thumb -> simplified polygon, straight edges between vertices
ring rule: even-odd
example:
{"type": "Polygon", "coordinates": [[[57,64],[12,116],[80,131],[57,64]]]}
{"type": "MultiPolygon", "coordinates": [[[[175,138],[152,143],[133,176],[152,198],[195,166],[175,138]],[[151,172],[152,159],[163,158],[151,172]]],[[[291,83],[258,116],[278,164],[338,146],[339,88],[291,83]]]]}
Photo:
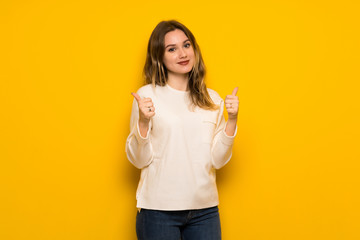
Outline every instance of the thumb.
{"type": "Polygon", "coordinates": [[[131,93],[137,101],[138,103],[141,99],[141,97],[136,93],[132,93],[134,92],[131,93]]]}
{"type": "Polygon", "coordinates": [[[233,96],[236,96],[238,89],[238,87],[235,87],[232,93],[233,96]]]}

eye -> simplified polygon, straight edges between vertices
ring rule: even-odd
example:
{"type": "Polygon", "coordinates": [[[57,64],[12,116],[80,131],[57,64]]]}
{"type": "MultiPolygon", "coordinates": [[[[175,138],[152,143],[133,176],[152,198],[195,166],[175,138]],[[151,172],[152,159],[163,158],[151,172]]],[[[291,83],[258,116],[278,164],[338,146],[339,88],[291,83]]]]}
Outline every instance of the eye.
{"type": "Polygon", "coordinates": [[[187,48],[188,48],[192,45],[190,43],[186,43],[185,46],[187,48]]]}
{"type": "Polygon", "coordinates": [[[175,48],[171,48],[167,51],[172,52],[176,49],[175,48]]]}

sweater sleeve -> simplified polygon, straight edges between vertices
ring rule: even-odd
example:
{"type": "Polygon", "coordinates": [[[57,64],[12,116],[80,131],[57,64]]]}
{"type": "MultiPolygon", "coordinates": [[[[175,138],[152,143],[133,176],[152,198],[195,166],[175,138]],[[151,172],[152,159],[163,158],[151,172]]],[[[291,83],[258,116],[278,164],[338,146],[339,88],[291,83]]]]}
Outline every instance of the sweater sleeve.
{"type": "Polygon", "coordinates": [[[130,133],[126,141],[126,149],[125,149],[127,156],[128,160],[137,168],[141,169],[147,166],[152,162],[153,156],[153,151],[151,143],[151,137],[152,119],[149,123],[149,128],[147,134],[145,138],[141,136],[139,128],[139,110],[138,105],[135,99],[133,101],[130,122],[130,133]]]}
{"type": "Polygon", "coordinates": [[[237,125],[235,131],[235,132],[233,136],[229,136],[225,133],[225,129],[227,124],[227,122],[225,122],[224,113],[224,102],[225,101],[221,100],[219,113],[217,123],[215,130],[213,142],[211,150],[212,158],[212,162],[213,166],[215,169],[219,169],[225,165],[231,159],[232,153],[232,147],[237,131],[237,125]]]}

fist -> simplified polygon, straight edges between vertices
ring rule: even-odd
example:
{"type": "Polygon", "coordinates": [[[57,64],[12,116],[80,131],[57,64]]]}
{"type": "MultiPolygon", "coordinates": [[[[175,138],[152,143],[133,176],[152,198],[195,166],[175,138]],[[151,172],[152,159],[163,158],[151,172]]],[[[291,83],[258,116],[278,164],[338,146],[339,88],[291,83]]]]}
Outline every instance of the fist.
{"type": "Polygon", "coordinates": [[[151,117],[153,117],[155,114],[155,109],[151,98],[143,98],[143,99],[136,93],[131,93],[134,97],[138,104],[139,108],[139,121],[145,122],[149,122],[151,117]]]}
{"type": "Polygon", "coordinates": [[[229,120],[230,119],[235,119],[237,118],[239,103],[238,97],[236,96],[238,89],[238,87],[235,87],[231,95],[227,95],[225,99],[225,106],[228,113],[229,120]]]}

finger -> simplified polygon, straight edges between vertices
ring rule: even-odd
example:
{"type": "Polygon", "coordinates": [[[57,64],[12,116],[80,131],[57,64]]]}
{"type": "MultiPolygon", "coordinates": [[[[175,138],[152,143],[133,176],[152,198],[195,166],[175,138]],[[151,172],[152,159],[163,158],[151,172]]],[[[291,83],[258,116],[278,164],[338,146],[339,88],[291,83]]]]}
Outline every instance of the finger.
{"type": "Polygon", "coordinates": [[[140,107],[140,110],[144,113],[146,114],[150,112],[154,112],[155,110],[156,109],[152,106],[144,106],[140,107]]]}
{"type": "Polygon", "coordinates": [[[137,101],[138,103],[141,99],[141,97],[136,93],[132,93],[134,92],[131,93],[137,101]]]}
{"type": "Polygon", "coordinates": [[[144,113],[148,115],[151,111],[152,110],[151,107],[143,107],[143,109],[144,113]]]}
{"type": "Polygon", "coordinates": [[[238,99],[238,97],[233,95],[226,95],[226,99],[238,99]]]}
{"type": "Polygon", "coordinates": [[[228,100],[230,101],[226,101],[225,104],[229,104],[227,103],[234,105],[235,104],[239,104],[239,101],[234,101],[228,100]]]}
{"type": "Polygon", "coordinates": [[[145,102],[152,102],[152,99],[150,98],[143,98],[142,101],[145,102]]]}
{"type": "Polygon", "coordinates": [[[231,102],[229,101],[234,102],[238,102],[238,100],[239,102],[238,97],[230,95],[231,96],[233,97],[227,97],[225,98],[225,102],[231,102]]]}
{"type": "Polygon", "coordinates": [[[153,103],[151,102],[146,102],[148,103],[143,103],[143,106],[148,107],[152,107],[153,105],[153,103]]]}
{"type": "Polygon", "coordinates": [[[238,89],[238,87],[235,87],[232,93],[233,96],[236,96],[238,89]]]}
{"type": "Polygon", "coordinates": [[[149,112],[154,113],[155,111],[155,107],[151,106],[153,107],[150,107],[150,109],[151,111],[149,112]]]}
{"type": "Polygon", "coordinates": [[[155,115],[155,110],[152,106],[152,108],[146,108],[146,112],[143,114],[148,118],[150,118],[155,115]]]}
{"type": "Polygon", "coordinates": [[[150,112],[154,109],[150,106],[148,106],[144,108],[146,110],[144,111],[150,112]]]}

